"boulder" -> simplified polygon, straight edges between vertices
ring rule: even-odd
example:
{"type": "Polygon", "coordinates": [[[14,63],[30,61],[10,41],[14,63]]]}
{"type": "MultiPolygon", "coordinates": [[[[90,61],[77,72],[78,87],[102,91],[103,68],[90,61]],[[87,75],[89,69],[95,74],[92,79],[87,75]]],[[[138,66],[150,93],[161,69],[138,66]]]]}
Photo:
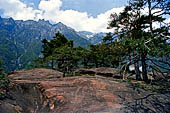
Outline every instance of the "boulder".
{"type": "Polygon", "coordinates": [[[97,73],[93,70],[91,69],[79,68],[81,69],[76,69],[78,70],[74,71],[75,74],[86,75],[84,74],[91,75],[95,75],[97,73]]]}
{"type": "Polygon", "coordinates": [[[109,77],[120,78],[120,73],[117,69],[113,68],[105,67],[102,67],[98,68],[91,69],[94,70],[96,73],[96,75],[101,75],[102,76],[109,77]]]}
{"type": "Polygon", "coordinates": [[[86,69],[84,68],[78,69],[74,72],[77,74],[84,75],[84,74],[93,75],[101,76],[108,77],[121,78],[120,73],[117,69],[113,68],[105,67],[99,67],[101,68],[96,68],[86,69]]]}

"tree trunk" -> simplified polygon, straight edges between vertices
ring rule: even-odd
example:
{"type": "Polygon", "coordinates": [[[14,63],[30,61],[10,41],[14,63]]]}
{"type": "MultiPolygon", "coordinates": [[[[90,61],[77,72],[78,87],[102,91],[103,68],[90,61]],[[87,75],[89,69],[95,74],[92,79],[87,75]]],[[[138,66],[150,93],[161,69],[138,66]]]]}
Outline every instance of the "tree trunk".
{"type": "Polygon", "coordinates": [[[148,79],[146,67],[146,52],[143,52],[141,56],[142,66],[142,73],[143,79],[146,83],[148,80],[148,79]]]}
{"type": "Polygon", "coordinates": [[[134,61],[136,62],[135,65],[135,70],[136,76],[136,80],[141,80],[140,74],[138,61],[134,61]]]}
{"type": "Polygon", "coordinates": [[[51,69],[54,69],[54,61],[52,57],[51,65],[51,69]]]}
{"type": "Polygon", "coordinates": [[[152,28],[153,30],[152,23],[152,19],[151,6],[151,0],[148,0],[148,6],[149,14],[149,18],[150,30],[152,34],[153,32],[153,31],[152,28]]]}
{"type": "Polygon", "coordinates": [[[98,68],[98,62],[97,61],[95,62],[96,68],[98,68]]]}
{"type": "Polygon", "coordinates": [[[63,77],[65,77],[65,71],[63,74],[63,77]]]}
{"type": "Polygon", "coordinates": [[[88,67],[88,59],[87,58],[83,58],[82,61],[83,66],[87,69],[88,67]]]}
{"type": "Polygon", "coordinates": [[[138,58],[136,56],[136,52],[134,52],[134,63],[136,76],[136,80],[141,80],[139,68],[138,58]],[[136,57],[136,58],[135,59],[135,57],[136,57]]]}

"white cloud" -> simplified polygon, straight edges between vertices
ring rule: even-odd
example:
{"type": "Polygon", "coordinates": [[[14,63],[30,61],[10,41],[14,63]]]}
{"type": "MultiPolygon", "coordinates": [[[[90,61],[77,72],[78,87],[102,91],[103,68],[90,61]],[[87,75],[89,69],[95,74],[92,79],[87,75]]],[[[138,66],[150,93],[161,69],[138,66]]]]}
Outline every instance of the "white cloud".
{"type": "Polygon", "coordinates": [[[109,19],[110,14],[114,12],[118,13],[119,12],[123,10],[123,8],[114,8],[104,13],[100,14],[95,18],[91,16],[88,15],[87,12],[80,12],[73,10],[64,10],[66,11],[60,10],[60,8],[62,5],[62,4],[61,0],[41,0],[38,7],[39,9],[36,10],[34,9],[30,6],[28,6],[19,0],[0,0],[0,9],[3,9],[4,11],[4,12],[3,16],[8,17],[12,17],[17,20],[27,20],[31,19],[34,20],[43,19],[52,21],[58,23],[56,22],[61,22],[73,28],[78,31],[82,31],[101,32],[106,32],[110,30],[106,30],[109,19]]]}
{"type": "Polygon", "coordinates": [[[37,14],[39,14],[42,12],[39,10],[35,10],[31,7],[27,7],[27,5],[23,3],[18,0],[0,0],[0,10],[1,8],[4,12],[4,15],[2,16],[9,17],[13,17],[15,19],[20,19],[25,20],[32,19],[36,19],[37,14]]]}
{"type": "Polygon", "coordinates": [[[41,0],[40,4],[39,5],[39,9],[47,12],[51,12],[52,10],[52,12],[60,9],[60,8],[62,4],[63,3],[59,0],[47,0],[49,1],[45,0],[41,0]]]}
{"type": "Polygon", "coordinates": [[[43,13],[41,16],[41,18],[47,19],[57,23],[57,22],[61,22],[73,28],[78,31],[83,31],[100,32],[106,32],[110,30],[106,29],[107,28],[107,24],[109,20],[110,14],[114,12],[118,13],[124,9],[122,8],[114,8],[102,14],[100,14],[95,18],[91,16],[88,15],[87,12],[80,12],[73,10],[64,10],[66,11],[60,10],[60,8],[62,4],[61,0],[50,0],[46,1],[42,0],[39,5],[39,9],[44,12],[43,13]]]}

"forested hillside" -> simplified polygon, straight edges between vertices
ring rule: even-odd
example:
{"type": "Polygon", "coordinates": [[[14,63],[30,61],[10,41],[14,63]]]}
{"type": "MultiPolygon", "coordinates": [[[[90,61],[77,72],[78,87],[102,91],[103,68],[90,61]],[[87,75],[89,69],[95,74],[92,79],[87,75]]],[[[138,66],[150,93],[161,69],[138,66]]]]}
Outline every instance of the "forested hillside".
{"type": "Polygon", "coordinates": [[[53,25],[48,22],[50,21],[40,20],[38,22],[30,20],[26,21],[18,20],[16,21],[11,18],[1,18],[0,16],[0,55],[2,58],[4,62],[4,67],[7,72],[12,71],[16,69],[22,69],[28,65],[32,60],[33,59],[39,56],[42,48],[41,40],[45,38],[50,41],[57,31],[59,31],[64,34],[67,38],[69,40],[74,40],[74,42],[75,46],[79,46],[86,47],[91,43],[89,41],[85,39],[78,35],[78,34],[74,29],[70,28],[65,25],[61,23],[60,23],[53,25]]]}

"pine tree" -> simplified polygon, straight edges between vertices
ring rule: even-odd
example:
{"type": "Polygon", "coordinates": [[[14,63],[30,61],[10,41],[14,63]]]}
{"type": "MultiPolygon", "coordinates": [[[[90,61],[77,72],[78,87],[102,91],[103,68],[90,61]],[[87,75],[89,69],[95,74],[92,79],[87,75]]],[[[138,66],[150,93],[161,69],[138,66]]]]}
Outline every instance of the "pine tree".
{"type": "Polygon", "coordinates": [[[60,47],[65,45],[68,41],[64,35],[58,32],[57,32],[55,36],[52,40],[48,41],[45,39],[42,40],[43,46],[42,45],[43,49],[41,52],[43,55],[43,57],[44,61],[49,62],[50,62],[51,68],[51,69],[55,69],[54,68],[56,61],[56,49],[60,47]]]}
{"type": "Polygon", "coordinates": [[[90,51],[88,49],[80,47],[76,47],[78,48],[75,48],[75,53],[78,60],[79,58],[78,64],[79,62],[79,66],[78,67],[84,66],[86,68],[90,67],[88,66],[90,61],[90,51]]]}
{"type": "Polygon", "coordinates": [[[119,35],[119,41],[125,46],[127,51],[129,52],[129,56],[132,56],[132,60],[135,65],[136,74],[138,80],[139,74],[139,70],[138,69],[139,65],[138,62],[141,61],[142,67],[142,73],[143,79],[144,81],[148,81],[147,72],[147,66],[146,61],[147,63],[147,58],[151,56],[152,55],[153,57],[157,56],[161,53],[163,55],[168,54],[169,47],[167,41],[169,34],[168,27],[163,25],[164,20],[165,20],[162,16],[162,15],[167,13],[167,9],[165,8],[168,3],[167,1],[159,0],[149,1],[151,0],[130,0],[129,5],[125,7],[124,11],[118,15],[116,14],[112,14],[111,17],[112,21],[110,21],[109,26],[111,28],[116,28],[116,29],[115,33],[119,35]],[[154,28],[153,23],[159,23],[162,25],[157,28],[154,28]],[[147,8],[149,13],[145,13],[144,10],[146,10],[147,8]],[[155,8],[159,8],[158,11],[155,11],[155,8]],[[153,54],[153,53],[157,53],[158,54],[153,54]]]}
{"type": "Polygon", "coordinates": [[[56,57],[58,64],[58,70],[59,68],[62,72],[67,73],[71,73],[73,68],[77,66],[76,65],[78,58],[76,56],[75,52],[75,48],[73,46],[73,41],[68,41],[66,45],[65,43],[65,45],[60,47],[55,50],[56,52],[56,57]]]}

